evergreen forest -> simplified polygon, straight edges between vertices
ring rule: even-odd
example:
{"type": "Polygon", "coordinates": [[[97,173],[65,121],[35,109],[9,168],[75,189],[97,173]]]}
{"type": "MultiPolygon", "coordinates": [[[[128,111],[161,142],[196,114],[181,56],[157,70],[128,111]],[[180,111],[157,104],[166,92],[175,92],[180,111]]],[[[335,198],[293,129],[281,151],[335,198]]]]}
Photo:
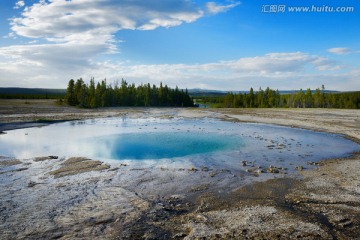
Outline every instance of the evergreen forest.
{"type": "Polygon", "coordinates": [[[196,99],[196,103],[201,103],[211,107],[228,108],[333,108],[356,109],[360,109],[360,92],[326,92],[324,86],[322,86],[321,91],[318,87],[315,91],[308,89],[305,91],[301,89],[300,90],[285,94],[280,93],[278,90],[274,90],[267,88],[264,90],[260,88],[256,93],[252,87],[248,93],[234,93],[230,92],[223,96],[214,96],[200,97],[196,99]]]}
{"type": "Polygon", "coordinates": [[[169,107],[190,107],[194,106],[193,101],[189,95],[187,90],[181,90],[177,87],[173,89],[161,83],[159,87],[155,85],[143,84],[137,86],[134,84],[129,84],[123,79],[120,84],[116,83],[112,86],[111,84],[107,84],[106,79],[95,84],[94,78],[91,79],[89,84],[87,84],[80,78],[75,82],[72,78],[68,83],[65,98],[66,103],[72,106],[78,106],[84,108],[111,107],[125,106],[146,107],[154,106],[169,107]]]}

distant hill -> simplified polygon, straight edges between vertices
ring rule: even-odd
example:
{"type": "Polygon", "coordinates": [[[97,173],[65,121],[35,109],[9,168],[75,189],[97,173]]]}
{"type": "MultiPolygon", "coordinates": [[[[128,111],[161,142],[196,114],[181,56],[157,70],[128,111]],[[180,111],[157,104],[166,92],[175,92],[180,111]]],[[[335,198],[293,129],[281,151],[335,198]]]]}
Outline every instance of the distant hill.
{"type": "MultiPolygon", "coordinates": [[[[66,89],[56,89],[34,88],[22,88],[10,87],[8,88],[0,87],[0,98],[45,98],[49,97],[50,98],[54,98],[64,96],[66,93],[66,89]]],[[[188,92],[191,97],[218,97],[225,96],[229,92],[236,93],[247,93],[250,91],[229,91],[215,90],[201,89],[197,88],[195,89],[188,89],[188,92]]],[[[289,94],[294,93],[299,91],[297,90],[281,90],[279,94],[289,94]]],[[[326,93],[335,93],[339,91],[333,91],[325,90],[326,93]]],[[[315,90],[311,91],[314,92],[315,90]]]]}
{"type": "MultiPolygon", "coordinates": [[[[216,90],[198,89],[188,89],[188,92],[191,97],[211,97],[224,96],[228,93],[231,92],[235,94],[242,93],[242,94],[247,93],[249,93],[249,91],[226,91],[216,90]]],[[[296,93],[300,90],[279,90],[279,93],[282,94],[287,94],[296,93]]],[[[336,93],[340,91],[325,90],[325,93],[336,93]]],[[[314,91],[316,90],[312,90],[312,93],[316,92],[314,91]]],[[[253,90],[256,92],[257,92],[257,90],[253,90]]],[[[307,90],[303,90],[304,92],[307,90]]]]}
{"type": "Polygon", "coordinates": [[[54,89],[32,88],[0,88],[0,99],[55,99],[64,98],[66,91],[65,89],[54,89]]]}
{"type": "Polygon", "coordinates": [[[227,91],[214,90],[198,89],[188,89],[188,92],[191,97],[195,97],[214,96],[223,96],[227,94],[229,92],[227,91]]]}
{"type": "Polygon", "coordinates": [[[17,88],[13,87],[9,88],[1,88],[0,86],[0,94],[14,94],[19,95],[23,94],[26,95],[41,95],[45,94],[54,95],[65,95],[66,93],[66,89],[52,89],[34,88],[17,88]]]}

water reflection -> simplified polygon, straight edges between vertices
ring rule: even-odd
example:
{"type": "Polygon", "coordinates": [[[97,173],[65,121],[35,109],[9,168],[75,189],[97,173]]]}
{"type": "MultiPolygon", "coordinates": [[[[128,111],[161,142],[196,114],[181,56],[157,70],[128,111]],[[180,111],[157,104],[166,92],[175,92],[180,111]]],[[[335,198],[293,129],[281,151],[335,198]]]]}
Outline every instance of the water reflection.
{"type": "Polygon", "coordinates": [[[339,157],[360,150],[360,145],[333,134],[320,133],[304,130],[258,124],[243,124],[226,122],[210,119],[195,120],[173,119],[159,119],[155,118],[141,119],[110,118],[93,120],[66,122],[50,125],[45,127],[14,130],[0,136],[0,155],[12,156],[21,159],[47,155],[58,155],[59,157],[82,156],[93,158],[114,159],[144,159],[185,158],[200,162],[221,162],[232,166],[239,165],[239,161],[246,160],[266,165],[282,162],[288,162],[292,164],[300,164],[306,161],[315,161],[326,158],[339,157]]]}

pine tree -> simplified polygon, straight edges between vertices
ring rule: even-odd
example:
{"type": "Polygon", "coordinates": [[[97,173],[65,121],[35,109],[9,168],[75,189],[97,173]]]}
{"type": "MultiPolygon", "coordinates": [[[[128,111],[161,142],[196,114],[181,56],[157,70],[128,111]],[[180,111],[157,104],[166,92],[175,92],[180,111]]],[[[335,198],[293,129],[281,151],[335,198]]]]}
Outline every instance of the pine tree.
{"type": "Polygon", "coordinates": [[[72,106],[76,105],[76,100],[74,99],[76,99],[74,87],[74,81],[72,78],[68,83],[67,91],[66,94],[65,99],[66,103],[72,106]]]}

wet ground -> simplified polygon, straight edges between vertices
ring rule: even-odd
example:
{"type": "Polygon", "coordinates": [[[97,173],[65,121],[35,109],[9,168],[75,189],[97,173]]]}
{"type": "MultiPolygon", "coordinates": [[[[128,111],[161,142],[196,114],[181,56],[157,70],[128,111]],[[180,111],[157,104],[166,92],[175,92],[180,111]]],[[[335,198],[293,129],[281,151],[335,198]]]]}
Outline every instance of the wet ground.
{"type": "MultiPolygon", "coordinates": [[[[239,167],[242,171],[236,172],[223,166],[219,168],[193,165],[190,161],[186,167],[175,162],[164,164],[158,163],[152,167],[124,162],[99,161],[95,159],[54,156],[40,156],[36,158],[18,159],[0,158],[0,233],[2,239],[87,239],[91,238],[104,239],[357,239],[360,233],[360,177],[358,173],[360,166],[360,156],[356,154],[349,158],[333,159],[318,163],[310,162],[302,165],[316,168],[308,171],[296,170],[301,174],[296,179],[287,174],[277,173],[276,169],[262,175],[271,176],[271,179],[259,181],[257,176],[252,172],[246,172],[247,166],[243,166],[243,159],[239,159],[239,167]],[[251,181],[244,185],[245,176],[251,176],[251,181]]],[[[357,136],[359,112],[329,110],[332,118],[302,120],[302,116],[312,116],[310,111],[278,111],[270,112],[266,110],[257,113],[253,110],[249,113],[231,111],[231,115],[224,116],[221,112],[190,110],[154,109],[152,110],[135,110],[134,117],[142,116],[150,112],[164,118],[175,115],[189,118],[209,116],[242,121],[246,118],[266,122],[283,119],[282,125],[290,124],[314,129],[318,126],[331,132],[351,133],[352,137],[357,136]],[[272,115],[267,121],[264,112],[272,115]]],[[[114,115],[129,114],[121,110],[112,112],[114,115]]],[[[313,117],[320,113],[314,110],[313,117]]],[[[9,113],[8,118],[15,117],[9,113]]]]}

